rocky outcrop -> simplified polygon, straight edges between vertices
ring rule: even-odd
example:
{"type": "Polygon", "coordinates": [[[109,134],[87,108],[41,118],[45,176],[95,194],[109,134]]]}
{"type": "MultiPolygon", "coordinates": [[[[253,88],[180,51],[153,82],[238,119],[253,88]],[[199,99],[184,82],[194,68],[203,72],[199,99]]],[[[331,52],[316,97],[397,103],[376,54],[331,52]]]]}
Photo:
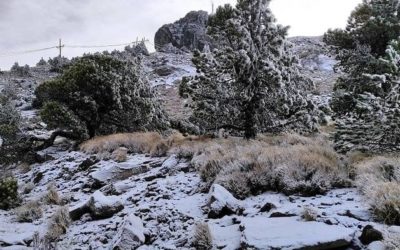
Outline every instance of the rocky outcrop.
{"type": "Polygon", "coordinates": [[[368,225],[364,227],[361,235],[359,238],[361,242],[365,245],[367,245],[375,241],[379,241],[383,240],[383,234],[379,231],[374,228],[370,225],[368,225]]]}
{"type": "Polygon", "coordinates": [[[117,234],[113,240],[111,249],[116,250],[121,250],[136,249],[145,243],[145,239],[143,223],[141,219],[133,215],[128,215],[125,219],[119,229],[117,234]]]}
{"type": "Polygon", "coordinates": [[[204,11],[193,11],[188,13],[185,17],[176,22],[172,24],[167,24],[163,26],[156,32],[155,37],[155,43],[157,51],[162,51],[163,47],[171,43],[174,47],[181,49],[195,50],[196,49],[202,51],[206,45],[211,45],[211,39],[206,33],[208,17],[208,13],[204,11]]]}

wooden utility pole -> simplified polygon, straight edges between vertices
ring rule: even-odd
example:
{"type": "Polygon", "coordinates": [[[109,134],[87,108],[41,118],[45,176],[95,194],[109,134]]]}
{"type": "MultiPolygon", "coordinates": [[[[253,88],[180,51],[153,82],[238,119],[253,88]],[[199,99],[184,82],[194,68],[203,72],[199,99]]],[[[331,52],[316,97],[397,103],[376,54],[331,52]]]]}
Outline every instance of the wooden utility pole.
{"type": "Polygon", "coordinates": [[[62,49],[64,46],[63,44],[62,46],[62,41],[63,40],[59,39],[59,46],[56,47],[59,49],[59,59],[63,58],[62,57],[62,49]]]}

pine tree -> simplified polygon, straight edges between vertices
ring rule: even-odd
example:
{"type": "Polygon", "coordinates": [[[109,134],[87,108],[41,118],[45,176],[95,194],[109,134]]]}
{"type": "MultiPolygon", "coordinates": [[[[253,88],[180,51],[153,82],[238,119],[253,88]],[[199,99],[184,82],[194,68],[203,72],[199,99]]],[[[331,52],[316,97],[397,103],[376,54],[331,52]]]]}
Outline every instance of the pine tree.
{"type": "Polygon", "coordinates": [[[400,49],[398,40],[394,40],[400,36],[400,6],[398,0],[364,0],[351,15],[345,30],[328,31],[324,36],[324,40],[338,50],[339,66],[346,75],[339,78],[335,86],[332,103],[332,108],[335,113],[335,118],[337,122],[337,132],[335,136],[336,148],[340,151],[356,150],[373,151],[392,151],[399,150],[400,136],[399,88],[400,72],[398,68],[400,64],[399,55],[400,49]]]}
{"type": "Polygon", "coordinates": [[[277,132],[291,128],[300,130],[307,129],[315,129],[315,119],[308,114],[314,109],[313,103],[306,98],[305,90],[311,89],[313,85],[311,81],[302,76],[298,71],[296,58],[290,55],[290,45],[285,39],[288,28],[278,25],[269,7],[270,0],[239,0],[235,8],[227,5],[218,8],[215,15],[210,17],[208,32],[217,43],[218,48],[206,53],[195,52],[193,60],[199,73],[197,78],[181,87],[181,94],[192,97],[193,121],[206,131],[228,128],[243,134],[245,138],[254,138],[258,132],[277,132]]]}

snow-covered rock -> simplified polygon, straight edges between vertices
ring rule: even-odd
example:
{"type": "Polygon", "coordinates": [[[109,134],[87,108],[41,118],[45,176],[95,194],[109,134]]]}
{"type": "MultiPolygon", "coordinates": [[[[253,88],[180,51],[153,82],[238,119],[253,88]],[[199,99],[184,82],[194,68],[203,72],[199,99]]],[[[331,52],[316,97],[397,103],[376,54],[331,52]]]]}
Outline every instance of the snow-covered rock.
{"type": "Polygon", "coordinates": [[[353,238],[355,231],[354,229],[350,229],[340,226],[331,226],[318,222],[305,222],[299,221],[295,218],[269,218],[257,216],[252,218],[243,218],[240,226],[242,230],[242,238],[241,243],[243,248],[260,249],[337,249],[337,248],[349,246],[353,238]]]}
{"type": "Polygon", "coordinates": [[[90,210],[92,217],[96,219],[100,219],[109,218],[113,216],[115,214],[119,212],[124,208],[123,204],[119,201],[118,197],[114,196],[106,196],[99,191],[96,191],[90,199],[88,203],[88,206],[90,210]]]}
{"type": "Polygon", "coordinates": [[[113,241],[110,249],[117,250],[125,250],[136,249],[145,243],[145,231],[142,220],[140,218],[133,215],[128,215],[124,220],[122,224],[118,230],[118,232],[113,241]]]}
{"type": "Polygon", "coordinates": [[[208,218],[220,218],[226,215],[236,214],[241,212],[242,208],[239,200],[238,200],[230,193],[225,188],[218,184],[213,184],[210,190],[210,196],[208,206],[209,204],[209,209],[208,218]]]}
{"type": "Polygon", "coordinates": [[[112,217],[115,214],[119,212],[124,209],[124,207],[120,200],[117,196],[106,196],[100,191],[96,191],[90,198],[87,202],[84,202],[74,206],[69,212],[69,214],[72,220],[79,220],[84,214],[89,213],[95,219],[103,219],[112,217]]]}

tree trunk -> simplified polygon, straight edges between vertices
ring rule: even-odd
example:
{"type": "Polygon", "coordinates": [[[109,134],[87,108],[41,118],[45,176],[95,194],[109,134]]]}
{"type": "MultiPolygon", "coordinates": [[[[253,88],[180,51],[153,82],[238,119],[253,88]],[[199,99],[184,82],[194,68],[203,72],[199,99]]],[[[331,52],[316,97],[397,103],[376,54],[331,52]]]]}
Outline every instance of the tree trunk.
{"type": "Polygon", "coordinates": [[[250,100],[247,105],[245,105],[246,108],[244,112],[245,114],[244,130],[245,134],[244,133],[244,138],[250,140],[250,139],[254,139],[257,135],[257,123],[256,116],[257,108],[257,104],[259,101],[259,99],[255,97],[250,100]]]}

